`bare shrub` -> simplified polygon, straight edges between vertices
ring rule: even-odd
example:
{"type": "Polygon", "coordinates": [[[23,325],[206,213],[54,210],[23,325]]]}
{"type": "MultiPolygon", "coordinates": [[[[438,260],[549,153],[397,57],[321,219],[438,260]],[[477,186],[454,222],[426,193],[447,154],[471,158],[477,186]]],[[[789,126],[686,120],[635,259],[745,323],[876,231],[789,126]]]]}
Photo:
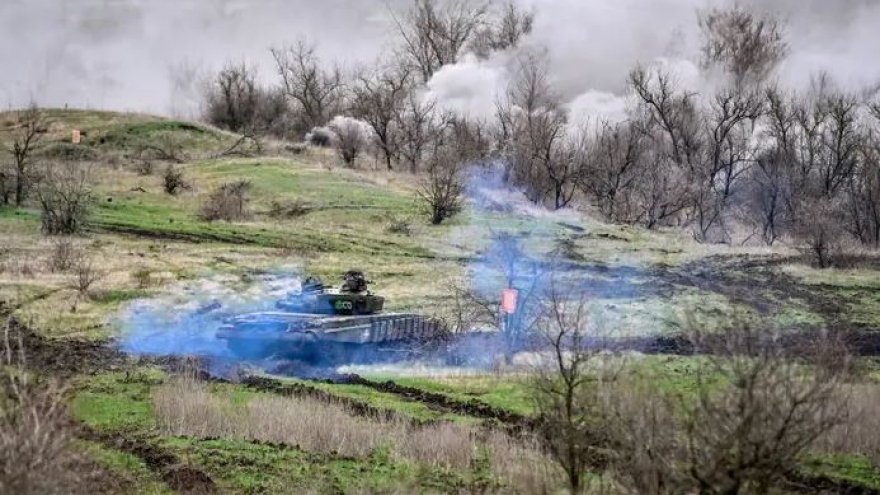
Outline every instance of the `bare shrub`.
{"type": "Polygon", "coordinates": [[[312,207],[303,202],[298,200],[284,202],[278,201],[272,202],[268,213],[270,217],[281,219],[290,219],[304,216],[312,211],[312,207]]]}
{"type": "Polygon", "coordinates": [[[340,116],[336,116],[327,126],[335,135],[334,144],[339,155],[347,167],[354,167],[357,158],[370,144],[372,137],[372,129],[368,124],[362,121],[348,117],[340,116]]]}
{"type": "Polygon", "coordinates": [[[165,193],[173,196],[176,195],[183,190],[189,190],[191,187],[184,177],[184,173],[179,169],[173,165],[169,164],[166,168],[163,174],[163,188],[165,193]]]}
{"type": "Polygon", "coordinates": [[[77,263],[82,255],[80,248],[76,245],[70,237],[61,236],[54,239],[51,243],[51,248],[47,262],[48,269],[53,272],[65,272],[73,268],[77,263]]]}
{"type": "Polygon", "coordinates": [[[139,139],[134,145],[133,155],[139,163],[139,172],[143,175],[151,175],[153,170],[152,165],[152,161],[164,161],[176,163],[184,163],[187,159],[183,138],[177,133],[170,131],[164,131],[147,138],[139,139]]]}
{"type": "Polygon", "coordinates": [[[47,130],[47,124],[44,113],[34,104],[25,109],[16,112],[10,138],[4,141],[4,151],[12,157],[12,168],[2,172],[7,177],[1,181],[3,189],[11,189],[1,195],[5,205],[9,203],[10,196],[16,206],[22,205],[26,199],[34,182],[33,166],[35,149],[47,130]]]}
{"type": "MultiPolygon", "coordinates": [[[[817,440],[845,422],[848,415],[848,401],[843,384],[848,368],[847,353],[832,340],[782,347],[773,335],[756,328],[745,319],[734,319],[728,327],[710,335],[694,329],[692,341],[701,356],[691,372],[694,380],[693,392],[665,396],[650,386],[650,375],[637,387],[631,387],[626,395],[619,392],[608,429],[618,442],[615,471],[632,493],[663,494],[695,492],[709,494],[763,494],[771,492],[788,474],[796,470],[801,455],[817,445],[817,440]]],[[[688,328],[700,328],[695,321],[688,328]]]]}
{"type": "Polygon", "coordinates": [[[205,220],[210,222],[219,220],[223,220],[228,222],[245,220],[251,217],[248,205],[249,202],[248,193],[252,187],[250,181],[244,180],[230,183],[225,183],[212,192],[203,204],[201,211],[201,217],[205,220]]]}
{"type": "Polygon", "coordinates": [[[41,224],[43,233],[49,235],[69,235],[77,233],[83,229],[87,221],[90,207],[92,203],[92,188],[91,169],[90,165],[74,162],[60,162],[44,167],[41,182],[37,191],[38,198],[41,210],[41,224]]]}
{"type": "Polygon", "coordinates": [[[407,219],[394,219],[387,225],[386,231],[393,234],[398,234],[406,236],[412,235],[412,227],[411,222],[407,219]]]}
{"type": "Polygon", "coordinates": [[[135,170],[139,175],[146,176],[150,176],[154,174],[155,168],[155,163],[152,159],[146,158],[141,158],[136,161],[135,166],[135,170]]]}
{"type": "Polygon", "coordinates": [[[800,202],[798,209],[798,220],[795,224],[793,235],[798,242],[801,250],[814,261],[821,268],[831,267],[844,253],[847,241],[847,233],[841,220],[844,213],[840,200],[830,197],[804,197],[800,202]]]}
{"type": "Polygon", "coordinates": [[[430,220],[433,225],[437,225],[461,212],[464,187],[464,164],[442,152],[434,156],[429,165],[426,177],[417,191],[417,195],[427,208],[430,215],[430,220]]]}
{"type": "Polygon", "coordinates": [[[74,475],[63,467],[75,457],[68,444],[69,435],[65,428],[64,387],[53,379],[39,380],[26,369],[26,359],[21,339],[15,335],[11,323],[7,322],[3,327],[0,363],[0,493],[31,494],[36,495],[69,493],[76,488],[74,475]]]}
{"type": "Polygon", "coordinates": [[[103,278],[105,274],[93,257],[84,253],[78,257],[77,261],[73,267],[74,273],[74,278],[71,285],[77,292],[78,296],[87,298],[91,296],[91,289],[96,282],[103,278]]]}

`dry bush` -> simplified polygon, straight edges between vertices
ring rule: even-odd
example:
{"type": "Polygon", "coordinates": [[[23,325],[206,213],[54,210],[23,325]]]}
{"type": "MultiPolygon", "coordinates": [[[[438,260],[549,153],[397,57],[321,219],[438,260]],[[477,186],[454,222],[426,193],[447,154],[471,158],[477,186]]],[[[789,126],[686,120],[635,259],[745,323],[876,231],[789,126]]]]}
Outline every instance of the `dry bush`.
{"type": "Polygon", "coordinates": [[[53,380],[39,381],[26,368],[26,359],[21,341],[13,332],[11,323],[7,322],[2,329],[2,346],[0,350],[0,493],[29,495],[66,494],[76,490],[74,474],[64,468],[75,456],[68,446],[69,435],[65,428],[64,387],[53,380]]]}
{"type": "Polygon", "coordinates": [[[185,179],[182,171],[174,166],[169,164],[166,168],[163,175],[163,188],[165,192],[170,195],[176,195],[183,190],[187,190],[191,188],[190,184],[185,179]]]}
{"type": "MultiPolygon", "coordinates": [[[[467,469],[480,460],[480,448],[488,450],[489,458],[496,473],[518,482],[532,486],[547,485],[545,460],[538,452],[534,443],[526,443],[499,432],[482,433],[471,428],[445,423],[416,427],[404,422],[359,416],[341,405],[331,404],[313,398],[269,396],[254,398],[245,406],[234,406],[229,399],[210,393],[204,384],[189,378],[179,378],[160,388],[153,394],[158,425],[168,434],[213,437],[232,437],[297,445],[309,451],[336,455],[364,457],[381,448],[389,448],[393,455],[408,461],[426,465],[460,469],[467,469]]],[[[535,493],[524,489],[521,493],[535,493]]]]}
{"type": "Polygon", "coordinates": [[[187,159],[183,138],[177,133],[169,131],[164,131],[153,136],[149,140],[144,139],[137,142],[134,147],[133,157],[140,162],[138,172],[144,175],[148,175],[152,174],[152,162],[157,160],[178,163],[184,163],[187,159]]]}
{"type": "Polygon", "coordinates": [[[78,258],[76,263],[73,267],[74,271],[74,278],[70,286],[76,290],[80,297],[90,297],[90,291],[94,284],[104,277],[105,273],[97,264],[93,256],[84,254],[78,258]]]}
{"type": "Polygon", "coordinates": [[[455,157],[442,152],[433,157],[428,167],[427,177],[423,179],[417,192],[417,196],[427,208],[432,225],[439,225],[445,220],[455,216],[461,211],[465,187],[464,164],[455,157]]]}
{"type": "Polygon", "coordinates": [[[92,201],[92,188],[91,165],[74,162],[60,162],[44,167],[41,181],[37,190],[41,213],[41,224],[43,233],[49,235],[68,235],[75,234],[82,230],[85,225],[92,201]]]}
{"type": "Polygon", "coordinates": [[[225,183],[212,192],[202,206],[201,213],[202,219],[211,222],[219,220],[223,220],[228,222],[245,220],[250,218],[251,214],[248,206],[249,200],[248,193],[251,188],[251,183],[245,179],[237,182],[225,183]]]}
{"type": "Polygon", "coordinates": [[[386,229],[388,233],[404,235],[405,236],[411,236],[413,232],[412,226],[411,222],[407,219],[393,219],[388,225],[386,229]]]}
{"type": "Polygon", "coordinates": [[[832,197],[802,198],[798,210],[798,218],[794,226],[793,235],[801,250],[808,256],[821,268],[831,267],[844,253],[847,246],[848,235],[841,220],[843,213],[843,206],[840,201],[832,197]]]}
{"type": "Polygon", "coordinates": [[[278,201],[272,201],[270,208],[268,213],[270,217],[280,219],[290,219],[304,216],[312,211],[312,207],[299,200],[282,202],[278,201]]]}
{"type": "Polygon", "coordinates": [[[664,394],[651,387],[651,376],[635,386],[621,387],[606,394],[606,431],[611,433],[616,454],[612,462],[620,482],[632,493],[649,494],[699,493],[706,494],[767,494],[789,473],[796,471],[800,457],[818,445],[816,441],[847,422],[848,398],[843,383],[848,367],[847,353],[832,340],[782,348],[771,333],[760,331],[743,319],[711,335],[693,332],[692,343],[703,356],[695,364],[693,390],[675,395],[664,394]]]}
{"type": "Polygon", "coordinates": [[[70,237],[62,236],[54,239],[51,243],[51,247],[47,261],[47,266],[50,272],[65,272],[76,266],[82,256],[82,251],[73,241],[70,237]]]}
{"type": "Polygon", "coordinates": [[[347,167],[354,167],[357,158],[369,145],[372,139],[372,129],[368,124],[362,121],[348,117],[337,116],[327,126],[335,135],[334,143],[338,154],[347,167]]]}

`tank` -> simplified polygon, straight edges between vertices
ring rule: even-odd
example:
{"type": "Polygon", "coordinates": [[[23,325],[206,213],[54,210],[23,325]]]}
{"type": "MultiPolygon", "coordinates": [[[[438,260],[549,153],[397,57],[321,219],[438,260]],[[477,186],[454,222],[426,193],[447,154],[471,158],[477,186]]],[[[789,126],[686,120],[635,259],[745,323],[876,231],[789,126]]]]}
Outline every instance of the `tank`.
{"type": "Polygon", "coordinates": [[[353,269],[344,274],[342,285],[338,289],[326,287],[318,277],[309,277],[304,281],[300,290],[291,293],[276,303],[276,311],[251,313],[233,316],[225,320],[217,334],[236,357],[247,359],[258,359],[277,357],[313,362],[320,361],[351,360],[368,355],[375,361],[375,355],[371,351],[385,351],[404,350],[409,344],[434,341],[445,336],[446,328],[435,319],[412,313],[383,313],[385,298],[372,293],[368,288],[369,282],[361,270],[353,269]]]}

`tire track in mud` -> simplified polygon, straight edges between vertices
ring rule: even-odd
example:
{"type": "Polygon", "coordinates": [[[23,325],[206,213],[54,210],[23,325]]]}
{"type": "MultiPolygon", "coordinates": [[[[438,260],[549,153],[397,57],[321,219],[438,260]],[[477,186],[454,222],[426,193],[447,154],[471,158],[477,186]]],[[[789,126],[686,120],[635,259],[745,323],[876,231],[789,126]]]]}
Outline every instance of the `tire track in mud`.
{"type": "Polygon", "coordinates": [[[218,487],[212,478],[202,470],[195,466],[182,460],[174,453],[151,442],[146,438],[135,435],[126,435],[101,432],[81,423],[74,426],[74,432],[78,438],[99,443],[104,446],[111,449],[125,452],[141,459],[149,470],[154,473],[171,489],[177,493],[191,495],[202,495],[218,493],[218,487]]]}
{"type": "Polygon", "coordinates": [[[432,409],[444,412],[474,417],[486,420],[496,421],[508,427],[523,430],[535,430],[538,424],[535,419],[500,408],[492,406],[476,399],[464,401],[440,393],[430,392],[414,387],[401,385],[390,380],[381,382],[372,381],[355,374],[347,374],[339,377],[334,383],[360,385],[381,392],[393,394],[407,401],[422,403],[432,409]]]}

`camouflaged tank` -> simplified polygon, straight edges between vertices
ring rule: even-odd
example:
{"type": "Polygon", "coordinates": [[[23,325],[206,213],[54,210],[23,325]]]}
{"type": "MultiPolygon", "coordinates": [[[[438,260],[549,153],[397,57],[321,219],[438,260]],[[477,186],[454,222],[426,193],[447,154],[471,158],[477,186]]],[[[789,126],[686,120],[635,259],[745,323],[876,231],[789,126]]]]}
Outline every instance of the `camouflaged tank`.
{"type": "Polygon", "coordinates": [[[277,357],[307,360],[320,360],[331,354],[348,351],[354,353],[365,348],[392,346],[399,343],[432,341],[444,337],[446,328],[435,319],[412,313],[382,313],[384,298],[368,291],[368,282],[361,270],[350,270],[343,276],[343,283],[339,289],[328,288],[316,277],[306,278],[301,290],[276,303],[277,311],[261,312],[238,315],[225,320],[218,332],[217,337],[225,341],[229,350],[239,358],[254,359],[277,357]]]}

